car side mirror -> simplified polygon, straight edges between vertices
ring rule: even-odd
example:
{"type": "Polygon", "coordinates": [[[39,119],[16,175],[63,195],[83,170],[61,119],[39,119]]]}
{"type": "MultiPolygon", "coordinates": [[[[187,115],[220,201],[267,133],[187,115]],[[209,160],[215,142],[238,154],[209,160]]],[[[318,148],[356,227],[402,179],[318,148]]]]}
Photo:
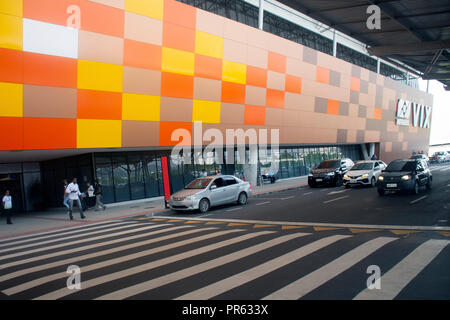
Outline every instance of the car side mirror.
{"type": "Polygon", "coordinates": [[[217,188],[217,185],[212,185],[210,188],[210,190],[213,190],[217,188]]]}

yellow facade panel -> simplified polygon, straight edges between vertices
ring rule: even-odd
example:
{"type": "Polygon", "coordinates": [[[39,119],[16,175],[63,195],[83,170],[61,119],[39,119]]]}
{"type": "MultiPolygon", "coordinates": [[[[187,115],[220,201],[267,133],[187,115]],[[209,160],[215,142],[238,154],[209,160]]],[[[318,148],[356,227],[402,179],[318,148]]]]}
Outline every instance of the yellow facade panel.
{"type": "Polygon", "coordinates": [[[162,20],[164,11],[164,0],[125,0],[125,10],[134,13],[150,17],[156,19],[162,20]]]}
{"type": "Polygon", "coordinates": [[[124,93],[122,101],[122,120],[149,121],[160,121],[160,106],[161,100],[159,96],[155,96],[138,94],[132,94],[124,93]]]}
{"type": "Polygon", "coordinates": [[[246,71],[247,69],[245,64],[238,63],[225,60],[223,61],[222,72],[222,80],[224,81],[242,84],[246,84],[246,71]]]}
{"type": "Polygon", "coordinates": [[[193,112],[192,121],[195,122],[197,121],[205,123],[220,123],[221,106],[220,102],[209,101],[197,100],[193,100],[193,112]]]}
{"type": "Polygon", "coordinates": [[[90,61],[80,60],[78,62],[78,89],[83,89],[116,92],[122,92],[123,82],[123,66],[90,61]]]}
{"type": "Polygon", "coordinates": [[[21,84],[10,83],[6,83],[0,82],[0,117],[23,117],[23,85],[21,84]]]}
{"type": "Polygon", "coordinates": [[[18,50],[22,50],[23,44],[23,29],[22,18],[17,16],[9,15],[0,13],[0,47],[3,48],[18,50]]]}
{"type": "Polygon", "coordinates": [[[194,53],[163,47],[162,54],[162,71],[167,72],[180,74],[193,76],[195,67],[195,57],[194,53]]]}
{"type": "Polygon", "coordinates": [[[122,125],[120,120],[93,120],[77,119],[77,148],[116,148],[121,147],[122,133],[122,125]]]}
{"type": "Polygon", "coordinates": [[[195,53],[216,58],[223,59],[223,39],[219,36],[214,35],[196,30],[196,34],[195,53]]]}
{"type": "Polygon", "coordinates": [[[21,17],[23,16],[23,0],[0,0],[0,13],[5,14],[21,17]]]}

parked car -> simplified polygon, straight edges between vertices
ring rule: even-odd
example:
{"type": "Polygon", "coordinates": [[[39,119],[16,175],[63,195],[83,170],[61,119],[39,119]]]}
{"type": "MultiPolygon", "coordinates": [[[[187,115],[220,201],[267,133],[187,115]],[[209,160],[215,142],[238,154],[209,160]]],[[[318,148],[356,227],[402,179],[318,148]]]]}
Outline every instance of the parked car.
{"type": "Polygon", "coordinates": [[[343,183],[343,178],[345,174],[354,164],[353,160],[346,158],[342,159],[326,160],[320,163],[316,168],[312,170],[308,177],[308,186],[313,187],[320,185],[328,185],[341,186],[343,183]]]}
{"type": "Polygon", "coordinates": [[[193,181],[182,190],[173,194],[168,203],[170,208],[175,211],[198,210],[203,213],[207,212],[211,207],[235,202],[241,205],[245,205],[252,194],[250,183],[230,175],[218,175],[198,178],[193,181]]]}
{"type": "Polygon", "coordinates": [[[384,196],[385,192],[406,191],[416,194],[420,193],[420,187],[425,186],[429,189],[431,189],[433,176],[427,164],[424,160],[418,159],[408,159],[404,160],[400,159],[391,162],[378,178],[377,185],[377,190],[380,196],[384,196]]]}
{"type": "Polygon", "coordinates": [[[445,151],[437,151],[439,152],[435,152],[430,158],[430,162],[433,163],[441,163],[445,162],[450,161],[450,154],[445,151]]]}
{"type": "Polygon", "coordinates": [[[430,162],[430,158],[428,157],[424,154],[418,154],[411,156],[410,159],[420,159],[426,161],[429,166],[430,162]]]}
{"type": "Polygon", "coordinates": [[[343,183],[346,188],[350,188],[352,186],[362,185],[374,187],[380,174],[387,166],[383,161],[377,160],[368,160],[364,161],[359,161],[344,175],[344,179],[343,183]]]}

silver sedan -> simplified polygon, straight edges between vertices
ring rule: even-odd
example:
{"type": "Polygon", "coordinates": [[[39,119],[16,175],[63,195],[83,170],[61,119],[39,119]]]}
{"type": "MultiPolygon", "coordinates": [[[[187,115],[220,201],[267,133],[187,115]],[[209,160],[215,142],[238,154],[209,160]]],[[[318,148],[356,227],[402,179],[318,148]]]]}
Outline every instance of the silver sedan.
{"type": "Polygon", "coordinates": [[[235,202],[241,205],[245,205],[252,193],[250,183],[244,181],[231,175],[220,175],[216,176],[209,176],[196,179],[193,181],[182,190],[173,194],[168,203],[171,209],[179,211],[192,210],[200,210],[200,212],[205,213],[213,206],[221,205],[235,202]]]}

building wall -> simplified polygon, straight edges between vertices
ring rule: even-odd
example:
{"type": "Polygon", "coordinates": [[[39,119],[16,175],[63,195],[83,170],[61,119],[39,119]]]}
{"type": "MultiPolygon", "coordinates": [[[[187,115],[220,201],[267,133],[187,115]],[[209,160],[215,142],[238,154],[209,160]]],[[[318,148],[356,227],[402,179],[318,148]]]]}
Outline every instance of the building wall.
{"type": "Polygon", "coordinates": [[[9,139],[0,139],[0,150],[115,148],[176,145],[170,138],[174,129],[184,128],[191,132],[196,120],[223,131],[228,128],[255,128],[280,129],[280,144],[381,142],[380,155],[385,161],[407,156],[414,150],[428,150],[429,129],[395,126],[396,102],[400,98],[428,105],[432,105],[432,96],[341,60],[276,36],[172,0],[0,0],[0,135],[9,139]],[[80,14],[80,29],[66,27],[76,21],[77,7],[80,14]]]}

